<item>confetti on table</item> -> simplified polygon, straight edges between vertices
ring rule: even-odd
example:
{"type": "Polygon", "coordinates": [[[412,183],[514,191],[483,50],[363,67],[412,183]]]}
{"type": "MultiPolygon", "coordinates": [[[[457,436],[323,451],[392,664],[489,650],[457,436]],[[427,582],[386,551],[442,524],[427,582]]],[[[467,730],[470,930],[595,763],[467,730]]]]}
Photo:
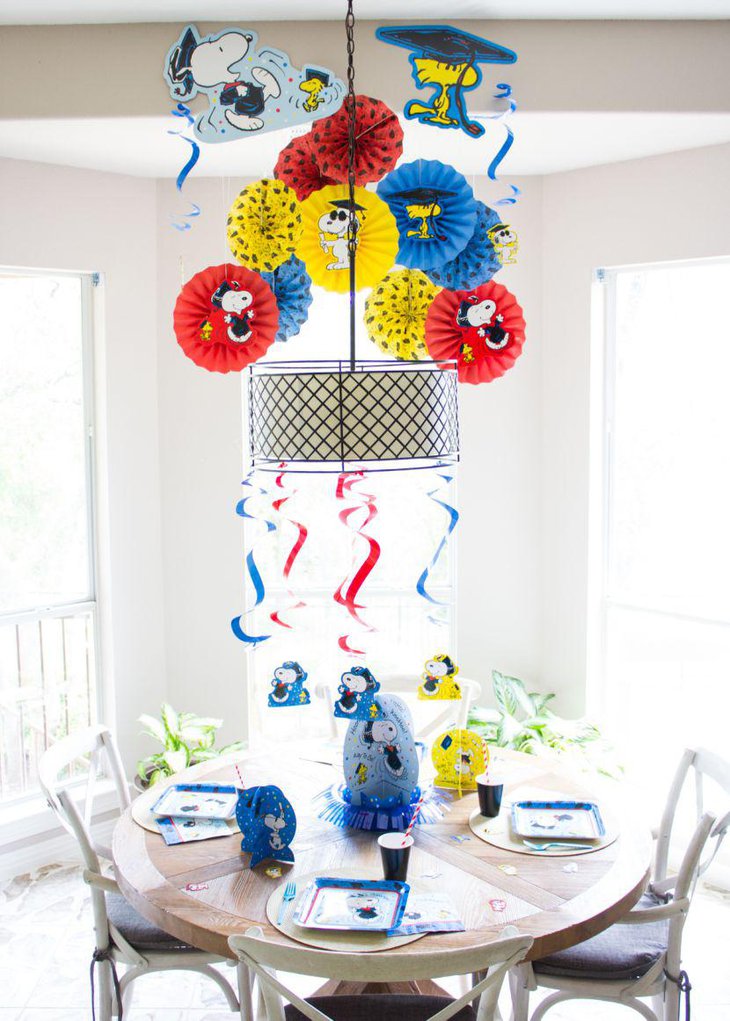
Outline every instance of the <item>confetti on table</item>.
{"type": "Polygon", "coordinates": [[[264,870],[266,875],[270,878],[274,879],[278,879],[282,877],[282,869],[278,866],[270,866],[264,870]]]}
{"type": "Polygon", "coordinates": [[[489,902],[490,907],[494,912],[499,913],[506,911],[507,904],[505,900],[499,899],[491,899],[489,902]]]}
{"type": "Polygon", "coordinates": [[[562,871],[569,874],[573,874],[578,872],[578,864],[574,862],[569,862],[562,866],[562,871]]]}
{"type": "Polygon", "coordinates": [[[451,836],[452,840],[457,842],[462,843],[470,840],[471,838],[465,835],[460,835],[456,834],[451,836]]]}
{"type": "Polygon", "coordinates": [[[209,888],[209,883],[188,883],[185,887],[186,892],[198,892],[209,888]]]}
{"type": "Polygon", "coordinates": [[[497,867],[507,875],[517,875],[517,868],[514,866],[506,864],[501,864],[497,867]]]}
{"type": "Polygon", "coordinates": [[[440,872],[431,872],[427,873],[422,873],[420,878],[427,879],[433,879],[440,878],[443,874],[440,872]]]}

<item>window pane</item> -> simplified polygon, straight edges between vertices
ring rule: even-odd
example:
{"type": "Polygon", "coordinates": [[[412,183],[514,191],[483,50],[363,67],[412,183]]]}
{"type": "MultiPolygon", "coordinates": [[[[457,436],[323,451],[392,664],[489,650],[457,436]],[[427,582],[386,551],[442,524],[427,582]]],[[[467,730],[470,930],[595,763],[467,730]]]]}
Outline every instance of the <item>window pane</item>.
{"type": "Polygon", "coordinates": [[[84,435],[82,313],[81,277],[27,275],[7,273],[0,275],[0,475],[0,613],[79,601],[90,597],[89,541],[87,520],[86,439],[84,435]]]}
{"type": "Polygon", "coordinates": [[[730,401],[727,394],[730,375],[730,263],[705,263],[616,272],[615,306],[615,361],[609,590],[613,599],[689,615],[730,621],[730,472],[730,401]]]}

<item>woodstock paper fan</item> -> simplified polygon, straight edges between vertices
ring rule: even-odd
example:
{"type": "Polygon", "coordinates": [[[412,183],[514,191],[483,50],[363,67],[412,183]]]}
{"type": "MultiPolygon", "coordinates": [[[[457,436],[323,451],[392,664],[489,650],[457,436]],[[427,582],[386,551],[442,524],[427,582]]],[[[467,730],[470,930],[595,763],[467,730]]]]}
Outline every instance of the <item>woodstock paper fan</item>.
{"type": "Polygon", "coordinates": [[[262,274],[263,278],[270,287],[276,300],[279,314],[279,328],[275,337],[276,341],[285,341],[298,333],[302,324],[307,320],[309,307],[312,302],[311,279],[303,262],[294,255],[290,259],[271,273],[262,274]]]}
{"type": "Polygon", "coordinates": [[[302,232],[302,225],[300,207],[294,192],[278,179],[262,179],[244,188],[232,205],[227,222],[227,232],[229,245],[236,260],[251,269],[270,272],[287,260],[294,252],[302,232]]]}
{"type": "MultiPolygon", "coordinates": [[[[301,205],[304,229],[297,253],[305,262],[313,282],[329,290],[344,292],[349,288],[348,228],[350,203],[348,185],[326,186],[313,194],[301,205]]],[[[374,285],[394,263],[397,249],[397,230],[395,222],[387,206],[374,193],[357,187],[354,194],[356,221],[356,253],[355,264],[357,289],[374,285]]]]}
{"type": "MultiPolygon", "coordinates": [[[[402,153],[403,131],[396,115],[383,101],[359,94],[356,98],[355,148],[354,163],[355,181],[358,186],[379,180],[395,166],[402,153]]],[[[338,111],[314,124],[311,131],[313,155],[322,173],[340,182],[346,182],[348,171],[348,128],[349,106],[346,99],[338,111]]]]}
{"type": "Polygon", "coordinates": [[[364,319],[369,336],[381,350],[402,360],[417,360],[430,358],[425,342],[425,323],[428,310],[439,290],[421,271],[405,269],[391,272],[375,287],[366,302],[364,319]]]}
{"type": "Polygon", "coordinates": [[[315,160],[312,148],[312,135],[310,131],[304,135],[296,137],[282,149],[274,169],[275,177],[293,189],[298,199],[302,202],[315,191],[329,184],[337,183],[334,178],[324,175],[315,160]]]}
{"type": "Polygon", "coordinates": [[[258,273],[229,263],[205,269],[194,276],[184,285],[176,301],[173,320],[176,337],[185,354],[199,366],[217,372],[239,371],[261,357],[273,342],[278,326],[278,311],[272,290],[258,273]]]}
{"type": "Polygon", "coordinates": [[[452,289],[469,289],[489,281],[502,266],[502,262],[490,237],[490,232],[496,227],[502,226],[499,215],[483,203],[477,201],[476,223],[473,235],[463,250],[450,261],[439,266],[432,267],[426,271],[428,276],[435,284],[452,289]]]}
{"type": "Polygon", "coordinates": [[[464,177],[451,167],[438,161],[422,159],[400,166],[378,184],[377,193],[387,203],[397,222],[399,237],[398,262],[410,268],[428,269],[448,262],[464,249],[474,233],[477,209],[472,190],[464,177]]]}
{"type": "Polygon", "coordinates": [[[525,323],[522,310],[515,297],[503,286],[491,281],[473,290],[452,291],[444,289],[433,301],[426,318],[426,343],[432,358],[457,360],[459,381],[469,383],[488,382],[504,374],[514,363],[521,352],[525,338],[525,323]]]}

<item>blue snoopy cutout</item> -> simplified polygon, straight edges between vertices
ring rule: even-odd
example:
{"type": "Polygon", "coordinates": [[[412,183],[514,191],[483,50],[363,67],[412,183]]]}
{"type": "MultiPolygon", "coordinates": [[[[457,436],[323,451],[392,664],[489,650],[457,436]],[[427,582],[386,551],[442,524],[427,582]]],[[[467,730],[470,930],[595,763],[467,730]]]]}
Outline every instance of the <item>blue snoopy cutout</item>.
{"type": "Polygon", "coordinates": [[[381,686],[367,667],[358,665],[343,673],[338,688],[340,695],[334,706],[334,716],[340,718],[369,721],[379,719],[382,715],[382,710],[374,696],[381,686]]]}
{"type": "Polygon", "coordinates": [[[242,834],[241,850],[252,855],[248,866],[252,868],[262,861],[268,858],[284,862],[294,862],[294,855],[290,847],[296,831],[296,815],[290,803],[278,786],[267,785],[248,789],[240,793],[236,810],[236,819],[242,834]]]}
{"type": "Polygon", "coordinates": [[[272,692],[268,693],[268,707],[296,707],[309,704],[311,700],[309,691],[303,686],[308,675],[297,661],[286,661],[274,671],[274,676],[271,682],[272,692]]]}

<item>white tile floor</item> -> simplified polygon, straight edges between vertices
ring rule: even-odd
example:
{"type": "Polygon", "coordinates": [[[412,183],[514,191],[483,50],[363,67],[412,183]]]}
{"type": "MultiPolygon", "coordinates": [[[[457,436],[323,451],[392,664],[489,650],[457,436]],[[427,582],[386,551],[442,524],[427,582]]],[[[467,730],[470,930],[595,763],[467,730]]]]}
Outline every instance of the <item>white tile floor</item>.
{"type": "MultiPolygon", "coordinates": [[[[91,913],[88,892],[80,877],[80,869],[73,865],[53,865],[13,880],[0,888],[0,1021],[90,1021],[88,968],[92,947],[91,913]]],[[[730,1021],[730,968],[728,962],[730,919],[730,894],[703,888],[696,896],[685,933],[685,964],[693,984],[692,1003],[694,1021],[730,1021]]],[[[133,1006],[125,1015],[126,1021],[230,1021],[233,1016],[227,1009],[221,993],[210,981],[191,972],[147,975],[136,983],[133,1006]]],[[[617,1021],[638,1016],[628,1009],[593,1002],[590,1007],[590,1021],[617,1021]]],[[[586,1021],[586,1002],[576,1002],[553,1009],[548,1015],[549,1021],[586,1021]]],[[[505,998],[505,1016],[509,1016],[505,998]]]]}

